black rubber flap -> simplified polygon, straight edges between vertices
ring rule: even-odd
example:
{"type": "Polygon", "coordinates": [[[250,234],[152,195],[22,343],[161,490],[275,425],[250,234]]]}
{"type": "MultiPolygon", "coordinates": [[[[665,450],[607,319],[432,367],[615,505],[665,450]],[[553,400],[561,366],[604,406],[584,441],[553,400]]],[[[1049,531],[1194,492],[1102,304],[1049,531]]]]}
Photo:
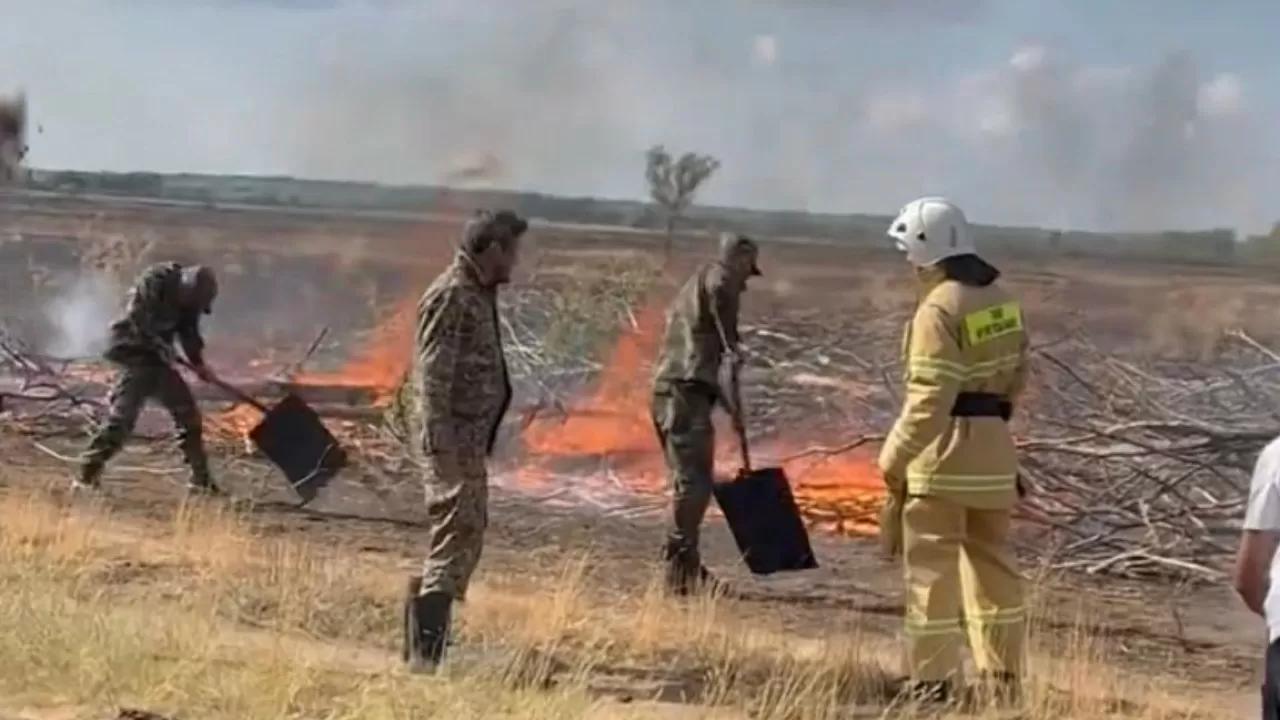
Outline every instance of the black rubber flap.
{"type": "Polygon", "coordinates": [[[304,503],[309,503],[318,493],[347,462],[346,453],[337,440],[328,430],[317,413],[301,398],[293,394],[286,394],[250,433],[250,438],[262,453],[281,470],[304,503]]]}
{"type": "Polygon", "coordinates": [[[756,575],[769,575],[776,572],[815,569],[818,565],[788,479],[783,468],[761,468],[715,484],[714,495],[749,570],[756,575]]]}

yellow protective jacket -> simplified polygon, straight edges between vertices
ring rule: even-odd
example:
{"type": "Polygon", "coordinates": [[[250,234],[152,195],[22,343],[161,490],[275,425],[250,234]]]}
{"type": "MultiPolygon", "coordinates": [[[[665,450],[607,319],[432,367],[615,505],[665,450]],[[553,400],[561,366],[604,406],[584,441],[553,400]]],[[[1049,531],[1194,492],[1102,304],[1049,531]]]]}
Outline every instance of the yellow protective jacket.
{"type": "Polygon", "coordinates": [[[978,287],[945,279],[940,268],[921,269],[922,297],[903,337],[905,402],[882,450],[878,461],[890,491],[901,496],[940,496],[974,509],[1006,509],[1017,502],[1017,463],[1014,442],[1007,422],[998,417],[952,417],[952,409],[959,392],[996,393],[1015,406],[1025,383],[1028,364],[1028,338],[1018,302],[996,283],[978,287]]]}

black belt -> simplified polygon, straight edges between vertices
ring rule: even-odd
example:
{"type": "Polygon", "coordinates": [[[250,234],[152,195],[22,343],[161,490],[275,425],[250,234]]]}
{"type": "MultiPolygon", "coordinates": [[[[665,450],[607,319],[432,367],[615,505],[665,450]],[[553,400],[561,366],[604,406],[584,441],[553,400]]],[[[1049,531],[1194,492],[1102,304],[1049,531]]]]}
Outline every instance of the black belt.
{"type": "Polygon", "coordinates": [[[697,395],[715,400],[719,398],[721,392],[717,386],[701,380],[689,379],[661,379],[654,383],[653,392],[654,396],[669,396],[675,393],[685,393],[697,395]]]}
{"type": "Polygon", "coordinates": [[[1007,422],[1011,419],[1013,408],[1012,403],[1001,396],[993,393],[971,392],[962,392],[957,394],[950,415],[954,417],[972,418],[977,417],[998,417],[1007,422]]]}

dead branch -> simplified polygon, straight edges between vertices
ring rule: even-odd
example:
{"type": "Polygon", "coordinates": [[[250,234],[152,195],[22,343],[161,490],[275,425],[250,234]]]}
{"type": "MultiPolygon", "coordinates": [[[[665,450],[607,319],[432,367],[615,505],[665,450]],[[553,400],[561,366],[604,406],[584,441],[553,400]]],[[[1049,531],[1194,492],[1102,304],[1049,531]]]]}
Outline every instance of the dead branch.
{"type": "Polygon", "coordinates": [[[813,456],[831,456],[843,454],[872,443],[882,443],[885,439],[886,435],[863,435],[845,443],[833,446],[813,446],[799,452],[781,457],[780,461],[784,463],[813,456]]]}

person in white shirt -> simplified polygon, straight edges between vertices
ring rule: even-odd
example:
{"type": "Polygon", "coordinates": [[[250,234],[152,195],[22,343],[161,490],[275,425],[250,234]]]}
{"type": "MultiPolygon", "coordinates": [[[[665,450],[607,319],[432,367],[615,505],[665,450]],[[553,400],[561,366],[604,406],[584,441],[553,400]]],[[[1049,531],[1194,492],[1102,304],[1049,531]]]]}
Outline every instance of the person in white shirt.
{"type": "Polygon", "coordinates": [[[1280,588],[1272,588],[1271,577],[1280,576],[1280,559],[1275,552],[1280,544],[1280,437],[1269,443],[1259,455],[1252,478],[1249,498],[1233,575],[1235,589],[1250,610],[1265,619],[1269,635],[1265,661],[1265,677],[1262,689],[1263,720],[1280,720],[1280,588]]]}

